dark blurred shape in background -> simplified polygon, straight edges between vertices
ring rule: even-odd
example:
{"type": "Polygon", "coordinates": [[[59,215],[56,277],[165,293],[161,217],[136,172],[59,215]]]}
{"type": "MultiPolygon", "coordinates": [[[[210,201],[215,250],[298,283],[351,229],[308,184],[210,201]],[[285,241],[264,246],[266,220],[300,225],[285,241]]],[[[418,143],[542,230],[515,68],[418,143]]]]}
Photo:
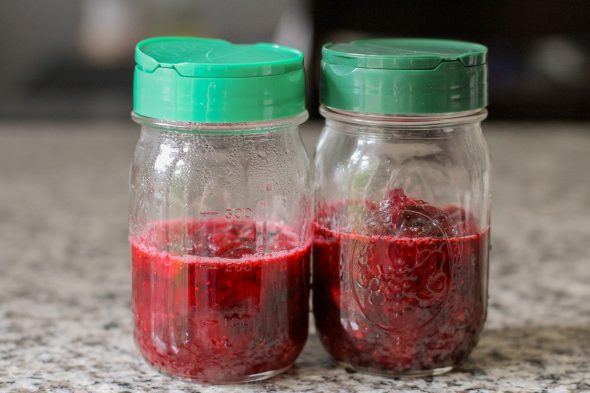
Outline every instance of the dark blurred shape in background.
{"type": "Polygon", "coordinates": [[[62,119],[97,118],[128,118],[131,107],[131,91],[134,45],[140,39],[157,35],[194,35],[216,37],[238,42],[271,41],[300,48],[307,54],[311,113],[317,113],[317,89],[321,45],[325,42],[372,36],[405,36],[454,38],[482,42],[490,47],[490,106],[493,119],[590,119],[590,2],[586,0],[457,1],[445,2],[410,0],[253,0],[247,1],[225,0],[20,0],[0,2],[0,87],[0,118],[47,118],[62,119]]]}
{"type": "MultiPolygon", "coordinates": [[[[321,0],[313,2],[314,34],[314,47],[318,48],[322,42],[353,38],[362,34],[366,36],[405,36],[453,38],[481,42],[489,47],[490,110],[492,118],[559,119],[590,119],[590,2],[586,0],[453,1],[443,2],[412,0],[365,0],[361,1],[343,0],[321,0]]],[[[314,51],[315,63],[319,63],[319,51],[314,51]]]]}

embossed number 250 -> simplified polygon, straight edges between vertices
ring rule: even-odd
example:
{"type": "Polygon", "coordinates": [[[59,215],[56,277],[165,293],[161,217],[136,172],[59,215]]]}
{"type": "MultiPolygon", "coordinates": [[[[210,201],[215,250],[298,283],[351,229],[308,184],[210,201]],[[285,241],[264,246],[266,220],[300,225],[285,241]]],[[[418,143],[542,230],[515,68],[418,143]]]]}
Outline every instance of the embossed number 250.
{"type": "Polygon", "coordinates": [[[229,220],[234,219],[247,218],[251,218],[252,216],[252,209],[250,208],[226,208],[224,217],[229,220]]]}

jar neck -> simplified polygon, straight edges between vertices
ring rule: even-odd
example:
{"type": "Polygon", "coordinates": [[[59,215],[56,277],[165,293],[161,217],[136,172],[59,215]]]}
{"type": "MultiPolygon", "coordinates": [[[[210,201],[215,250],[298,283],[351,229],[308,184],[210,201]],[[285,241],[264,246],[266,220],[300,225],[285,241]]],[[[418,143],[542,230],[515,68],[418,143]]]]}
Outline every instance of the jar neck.
{"type": "Polygon", "coordinates": [[[184,133],[217,134],[221,135],[266,133],[298,126],[307,120],[308,116],[307,110],[295,116],[267,121],[223,123],[212,123],[182,122],[151,118],[142,116],[132,112],[131,115],[133,121],[143,126],[158,129],[164,131],[184,133]]]}
{"type": "Polygon", "coordinates": [[[381,114],[363,113],[346,111],[321,105],[320,108],[320,114],[328,120],[362,126],[404,129],[428,129],[442,126],[446,127],[467,124],[479,123],[487,117],[487,111],[485,108],[462,112],[435,114],[414,114],[410,115],[392,114],[381,114]]]}

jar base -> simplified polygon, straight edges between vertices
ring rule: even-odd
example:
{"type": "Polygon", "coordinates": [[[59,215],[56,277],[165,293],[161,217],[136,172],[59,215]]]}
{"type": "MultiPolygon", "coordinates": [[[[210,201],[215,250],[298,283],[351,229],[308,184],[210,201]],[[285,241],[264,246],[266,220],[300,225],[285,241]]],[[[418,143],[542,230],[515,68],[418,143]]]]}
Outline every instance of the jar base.
{"type": "Polygon", "coordinates": [[[244,376],[243,378],[219,381],[221,380],[209,380],[196,377],[174,375],[144,359],[146,363],[160,373],[172,378],[182,380],[188,382],[215,385],[229,385],[256,382],[266,380],[276,376],[286,371],[292,367],[292,364],[282,368],[244,376]]]}
{"type": "Polygon", "coordinates": [[[345,368],[351,369],[359,372],[383,377],[392,378],[405,378],[403,377],[413,378],[435,376],[447,373],[451,371],[455,367],[451,366],[438,368],[427,370],[390,371],[381,369],[361,367],[352,365],[341,361],[337,361],[337,364],[345,368]]]}
{"type": "MultiPolygon", "coordinates": [[[[278,375],[290,369],[292,365],[279,369],[268,371],[247,376],[242,379],[238,381],[228,382],[227,383],[231,384],[236,383],[245,383],[256,382],[266,380],[278,375]]],[[[213,382],[215,384],[226,384],[226,382],[221,383],[213,382]]]]}

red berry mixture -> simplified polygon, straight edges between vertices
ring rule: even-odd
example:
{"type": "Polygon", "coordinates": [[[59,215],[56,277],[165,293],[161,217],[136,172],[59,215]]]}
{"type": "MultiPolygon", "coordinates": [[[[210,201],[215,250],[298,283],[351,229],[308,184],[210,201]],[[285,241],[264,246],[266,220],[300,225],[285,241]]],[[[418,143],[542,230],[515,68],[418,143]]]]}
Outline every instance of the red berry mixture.
{"type": "Polygon", "coordinates": [[[136,341],[145,358],[159,369],[172,375],[210,382],[239,382],[260,373],[284,369],[292,364],[306,341],[308,326],[308,311],[310,245],[300,246],[296,235],[285,227],[268,225],[258,229],[253,221],[234,221],[210,220],[186,222],[176,221],[155,223],[140,237],[131,239],[132,250],[133,306],[136,341]],[[264,236],[259,236],[257,245],[256,233],[262,229],[264,236]]]}
{"type": "Polygon", "coordinates": [[[487,269],[489,230],[479,230],[475,218],[458,207],[448,206],[437,208],[423,201],[408,197],[399,189],[390,191],[384,201],[376,202],[351,202],[321,207],[317,215],[314,233],[313,305],[317,328],[324,345],[336,360],[360,369],[393,374],[426,373],[456,365],[466,359],[476,343],[486,317],[487,269]]]}

